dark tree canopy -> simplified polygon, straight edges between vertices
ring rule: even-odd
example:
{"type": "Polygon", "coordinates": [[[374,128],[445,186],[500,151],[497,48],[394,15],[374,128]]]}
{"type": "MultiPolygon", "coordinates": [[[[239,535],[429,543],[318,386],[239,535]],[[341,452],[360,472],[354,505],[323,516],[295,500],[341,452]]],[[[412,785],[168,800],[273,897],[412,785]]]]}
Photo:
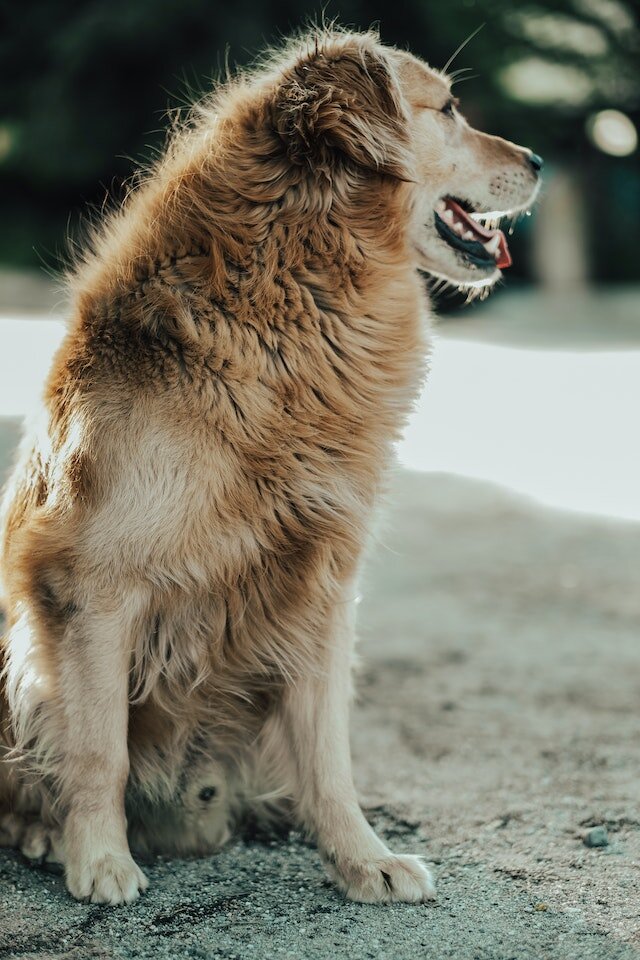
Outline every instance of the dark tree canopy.
{"type": "MultiPolygon", "coordinates": [[[[22,4],[5,2],[0,41],[0,212],[4,228],[0,237],[0,261],[19,264],[54,263],[56,251],[63,251],[69,223],[72,231],[85,204],[101,205],[108,190],[117,197],[135,162],[147,160],[164,139],[165,112],[207,88],[208,78],[219,75],[225,63],[246,63],[265,46],[317,15],[321,5],[279,0],[239,0],[235,3],[198,0],[35,0],[22,4]]],[[[640,174],[637,150],[628,157],[610,157],[596,148],[587,136],[588,118],[602,109],[619,109],[640,127],[640,48],[637,15],[630,0],[542,0],[522,4],[507,0],[403,0],[382,4],[332,0],[325,8],[325,17],[338,17],[342,24],[366,27],[378,21],[384,41],[407,47],[440,68],[468,34],[485,25],[457,57],[452,69],[471,68],[460,76],[456,90],[472,123],[532,147],[551,162],[571,167],[586,197],[598,275],[604,279],[633,279],[639,246],[640,174]]]]}

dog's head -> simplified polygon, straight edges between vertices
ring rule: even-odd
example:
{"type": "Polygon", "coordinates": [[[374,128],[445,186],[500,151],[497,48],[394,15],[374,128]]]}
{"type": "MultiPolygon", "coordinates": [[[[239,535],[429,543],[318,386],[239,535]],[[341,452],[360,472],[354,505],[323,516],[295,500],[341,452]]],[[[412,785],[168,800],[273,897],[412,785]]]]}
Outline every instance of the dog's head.
{"type": "Polygon", "coordinates": [[[355,167],[375,178],[385,174],[409,195],[407,237],[418,268],[462,286],[489,286],[511,262],[504,234],[494,226],[500,217],[527,208],[535,199],[542,160],[528,149],[471,128],[460,112],[448,78],[406,52],[383,47],[372,34],[335,34],[320,36],[286,68],[277,88],[275,100],[275,124],[293,163],[308,164],[317,174],[336,181],[336,171],[355,167]]]}

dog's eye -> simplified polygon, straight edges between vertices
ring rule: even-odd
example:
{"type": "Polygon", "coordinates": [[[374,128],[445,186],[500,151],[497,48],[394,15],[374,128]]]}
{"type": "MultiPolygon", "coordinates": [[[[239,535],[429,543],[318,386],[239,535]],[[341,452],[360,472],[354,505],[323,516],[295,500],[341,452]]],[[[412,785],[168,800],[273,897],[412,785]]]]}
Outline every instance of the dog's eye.
{"type": "Polygon", "coordinates": [[[445,116],[450,117],[454,117],[454,108],[457,102],[454,98],[450,98],[445,104],[442,108],[441,111],[445,116]]]}
{"type": "Polygon", "coordinates": [[[199,794],[199,798],[201,801],[208,802],[216,796],[217,792],[217,788],[213,786],[209,786],[201,789],[199,794]]]}

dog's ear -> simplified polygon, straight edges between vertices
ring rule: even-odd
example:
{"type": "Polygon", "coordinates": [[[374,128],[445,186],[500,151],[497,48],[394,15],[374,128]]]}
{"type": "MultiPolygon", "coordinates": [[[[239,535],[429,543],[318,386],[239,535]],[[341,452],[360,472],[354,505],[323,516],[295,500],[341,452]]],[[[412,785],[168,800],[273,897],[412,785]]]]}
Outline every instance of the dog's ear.
{"type": "Polygon", "coordinates": [[[301,59],[286,72],[276,91],[274,106],[276,129],[287,145],[288,154],[293,163],[306,164],[328,175],[335,163],[346,156],[360,166],[404,180],[412,180],[407,119],[398,85],[390,63],[384,54],[373,49],[365,49],[354,43],[352,47],[345,45],[336,50],[320,49],[301,59]]]}

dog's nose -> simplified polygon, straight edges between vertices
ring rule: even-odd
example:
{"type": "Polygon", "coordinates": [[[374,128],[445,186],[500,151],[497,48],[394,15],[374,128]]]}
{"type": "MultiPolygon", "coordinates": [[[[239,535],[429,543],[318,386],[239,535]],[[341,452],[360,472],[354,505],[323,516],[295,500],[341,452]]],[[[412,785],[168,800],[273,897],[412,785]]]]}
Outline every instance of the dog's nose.
{"type": "Polygon", "coordinates": [[[544,160],[540,155],[530,152],[528,158],[529,162],[531,166],[536,173],[539,173],[542,169],[544,165],[544,160]]]}

